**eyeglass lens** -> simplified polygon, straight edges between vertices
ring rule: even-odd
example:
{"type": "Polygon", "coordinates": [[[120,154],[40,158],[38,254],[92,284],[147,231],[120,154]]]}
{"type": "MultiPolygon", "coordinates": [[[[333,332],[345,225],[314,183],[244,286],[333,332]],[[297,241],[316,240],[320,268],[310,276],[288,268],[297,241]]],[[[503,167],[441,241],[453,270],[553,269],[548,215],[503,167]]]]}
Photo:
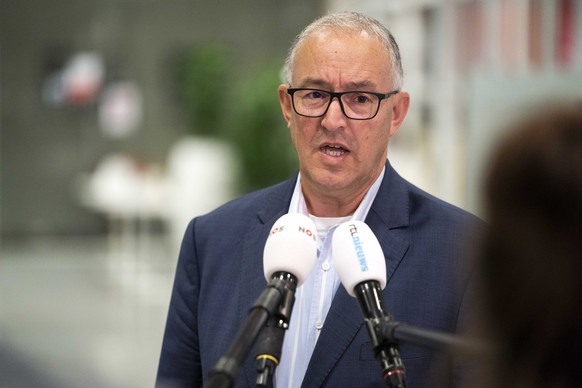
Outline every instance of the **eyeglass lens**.
{"type": "MultiPolygon", "coordinates": [[[[379,97],[373,94],[364,92],[349,92],[341,95],[341,102],[345,115],[351,118],[360,119],[365,119],[373,117],[376,113],[379,105],[379,97]]],[[[331,103],[331,95],[325,91],[313,90],[298,90],[294,95],[294,105],[297,113],[305,116],[316,117],[323,116],[331,103]]]]}

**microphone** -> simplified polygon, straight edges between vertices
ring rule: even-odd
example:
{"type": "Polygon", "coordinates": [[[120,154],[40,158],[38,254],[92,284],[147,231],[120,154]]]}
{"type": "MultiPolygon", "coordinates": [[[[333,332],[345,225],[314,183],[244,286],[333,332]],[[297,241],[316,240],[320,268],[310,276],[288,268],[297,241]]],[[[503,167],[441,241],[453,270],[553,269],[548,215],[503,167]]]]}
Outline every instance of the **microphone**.
{"type": "Polygon", "coordinates": [[[357,299],[364,316],[364,321],[370,337],[375,357],[380,361],[382,374],[387,386],[397,388],[407,387],[404,380],[405,374],[405,369],[401,359],[398,344],[394,339],[383,335],[383,326],[386,321],[393,321],[392,316],[385,311],[382,296],[382,290],[386,284],[386,265],[384,255],[378,240],[368,225],[360,221],[348,221],[337,227],[334,233],[332,243],[332,250],[336,271],[342,283],[349,294],[357,299]]]}
{"type": "Polygon", "coordinates": [[[275,223],[265,246],[263,258],[263,265],[265,277],[268,281],[273,282],[285,280],[286,284],[284,295],[278,309],[269,319],[266,325],[260,332],[256,347],[257,387],[266,387],[280,361],[284,336],[288,328],[295,299],[295,293],[296,287],[301,286],[309,274],[316,260],[317,249],[315,236],[316,226],[310,218],[301,214],[286,214],[275,223]]]}
{"type": "Polygon", "coordinates": [[[272,281],[273,277],[279,272],[285,272],[290,274],[296,278],[299,286],[303,284],[316,261],[317,249],[315,233],[316,233],[316,227],[314,223],[308,216],[297,213],[288,213],[279,218],[273,226],[264,248],[263,257],[263,268],[265,277],[267,281],[272,281]]]}
{"type": "MultiPolygon", "coordinates": [[[[263,254],[264,275],[268,282],[267,287],[254,303],[244,324],[237,333],[234,341],[228,349],[226,354],[220,358],[209,374],[209,378],[204,387],[220,388],[232,387],[240,371],[240,367],[268,320],[272,320],[274,326],[280,324],[284,331],[288,325],[296,288],[302,284],[309,274],[316,260],[317,249],[315,237],[315,225],[309,217],[301,214],[285,214],[277,220],[271,230],[266,242],[263,254]]],[[[273,343],[261,351],[262,358],[266,359],[262,378],[267,379],[272,374],[279,361],[284,333],[275,335],[275,342],[269,338],[261,339],[260,343],[267,342],[273,343]]]]}

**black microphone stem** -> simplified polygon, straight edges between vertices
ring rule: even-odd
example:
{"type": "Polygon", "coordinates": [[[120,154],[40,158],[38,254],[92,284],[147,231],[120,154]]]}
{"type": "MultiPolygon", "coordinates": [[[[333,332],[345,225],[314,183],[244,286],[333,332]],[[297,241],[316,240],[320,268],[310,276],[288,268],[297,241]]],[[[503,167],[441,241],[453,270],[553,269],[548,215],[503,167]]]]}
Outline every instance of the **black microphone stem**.
{"type": "Polygon", "coordinates": [[[370,336],[375,356],[381,363],[383,376],[387,386],[395,388],[406,387],[404,379],[405,369],[400,357],[398,345],[401,341],[424,347],[442,351],[453,351],[460,353],[481,355],[485,352],[493,352],[493,346],[474,339],[464,338],[454,335],[434,330],[421,329],[398,322],[385,310],[383,305],[380,284],[375,281],[365,281],[353,288],[365,317],[364,322],[370,336]]]}
{"type": "Polygon", "coordinates": [[[489,352],[493,350],[492,346],[476,339],[466,338],[434,330],[424,329],[414,327],[392,320],[388,320],[382,319],[379,328],[381,335],[394,341],[401,341],[428,348],[441,351],[454,351],[458,353],[482,355],[485,352],[489,352]]]}
{"type": "Polygon", "coordinates": [[[406,388],[405,378],[405,368],[401,359],[397,341],[392,337],[384,336],[381,330],[381,322],[392,321],[392,317],[386,313],[383,304],[380,284],[376,281],[367,281],[359,284],[354,287],[354,291],[365,317],[364,321],[370,337],[375,356],[381,362],[381,370],[386,386],[393,388],[406,388]]]}
{"type": "Polygon", "coordinates": [[[282,301],[276,313],[270,317],[266,325],[262,330],[257,341],[256,354],[257,376],[256,387],[267,387],[280,361],[284,336],[289,326],[290,319],[295,299],[295,292],[297,284],[297,278],[288,273],[281,272],[273,275],[283,281],[286,286],[284,292],[282,301]]]}
{"type": "Polygon", "coordinates": [[[257,347],[256,366],[257,374],[256,387],[267,387],[269,382],[275,371],[275,370],[279,363],[282,349],[282,344],[284,339],[285,329],[276,318],[270,318],[266,325],[262,330],[257,341],[257,347]]]}
{"type": "Polygon", "coordinates": [[[285,280],[273,278],[270,282],[268,286],[259,297],[251,308],[248,316],[243,325],[236,334],[235,339],[231,344],[225,355],[221,357],[210,372],[208,381],[204,384],[203,388],[229,388],[233,386],[240,371],[241,365],[253,346],[261,330],[265,325],[269,317],[275,313],[279,307],[288,286],[285,280]]]}

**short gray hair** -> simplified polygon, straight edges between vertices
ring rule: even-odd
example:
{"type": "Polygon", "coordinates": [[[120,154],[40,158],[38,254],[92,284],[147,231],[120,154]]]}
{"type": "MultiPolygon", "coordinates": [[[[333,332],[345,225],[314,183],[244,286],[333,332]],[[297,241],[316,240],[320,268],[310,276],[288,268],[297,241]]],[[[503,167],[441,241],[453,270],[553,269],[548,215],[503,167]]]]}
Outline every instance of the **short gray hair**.
{"type": "Polygon", "coordinates": [[[298,48],[308,36],[315,32],[334,30],[338,30],[358,33],[363,30],[369,34],[377,37],[386,49],[390,56],[391,60],[392,69],[394,73],[393,84],[393,88],[400,90],[403,85],[403,72],[399,48],[393,36],[387,28],[377,20],[368,16],[355,12],[339,12],[328,14],[317,19],[305,28],[295,39],[289,50],[283,69],[286,82],[290,84],[292,77],[292,68],[296,53],[298,48]]]}

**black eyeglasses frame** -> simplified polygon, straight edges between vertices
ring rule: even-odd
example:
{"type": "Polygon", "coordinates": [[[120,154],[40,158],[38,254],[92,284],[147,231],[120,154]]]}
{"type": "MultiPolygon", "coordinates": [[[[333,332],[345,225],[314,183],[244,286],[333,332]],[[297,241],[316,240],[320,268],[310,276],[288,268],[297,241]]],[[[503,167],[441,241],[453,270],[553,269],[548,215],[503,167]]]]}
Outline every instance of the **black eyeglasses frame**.
{"type": "Polygon", "coordinates": [[[348,118],[352,120],[369,120],[374,118],[378,113],[382,100],[387,99],[400,92],[401,91],[397,89],[387,93],[381,93],[366,91],[355,91],[335,92],[314,88],[288,88],[287,92],[291,97],[293,108],[296,113],[301,116],[311,118],[316,118],[323,117],[327,112],[334,98],[337,98],[343,114],[348,118]],[[351,93],[365,93],[375,95],[378,99],[378,104],[375,112],[370,118],[353,118],[346,114],[341,97],[345,94],[349,94],[351,93]],[[321,115],[314,116],[302,114],[298,112],[295,106],[294,95],[297,91],[306,91],[318,91],[330,95],[330,99],[326,108],[321,115]]]}

